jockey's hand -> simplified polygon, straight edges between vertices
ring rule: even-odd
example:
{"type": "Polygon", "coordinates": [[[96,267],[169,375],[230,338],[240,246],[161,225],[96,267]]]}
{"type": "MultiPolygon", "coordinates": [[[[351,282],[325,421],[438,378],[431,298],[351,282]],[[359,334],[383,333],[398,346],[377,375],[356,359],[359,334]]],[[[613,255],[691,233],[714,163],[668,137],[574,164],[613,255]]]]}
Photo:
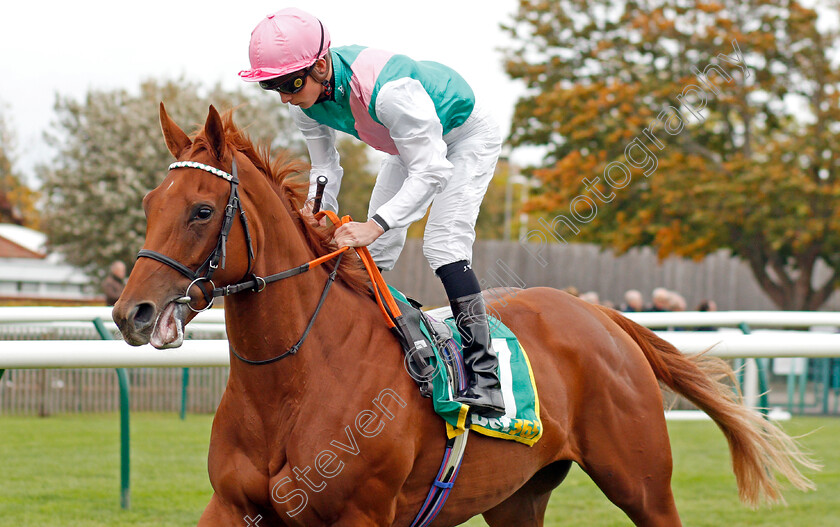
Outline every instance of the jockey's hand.
{"type": "Polygon", "coordinates": [[[365,222],[350,222],[339,227],[335,232],[334,239],[339,247],[358,247],[367,246],[375,240],[385,232],[377,223],[372,220],[365,222]]]}
{"type": "Polygon", "coordinates": [[[327,220],[325,215],[319,220],[315,219],[313,212],[314,200],[310,199],[304,203],[304,206],[300,210],[301,215],[306,222],[315,227],[327,227],[327,220]]]}

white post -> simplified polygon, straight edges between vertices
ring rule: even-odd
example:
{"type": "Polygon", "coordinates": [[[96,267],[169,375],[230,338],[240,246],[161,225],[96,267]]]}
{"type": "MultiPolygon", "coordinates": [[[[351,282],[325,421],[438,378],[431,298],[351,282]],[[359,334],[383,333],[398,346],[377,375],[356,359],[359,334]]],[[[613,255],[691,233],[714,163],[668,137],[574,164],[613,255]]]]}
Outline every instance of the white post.
{"type": "Polygon", "coordinates": [[[756,408],[758,399],[758,370],[756,360],[752,358],[745,359],[744,383],[743,390],[744,401],[745,405],[751,408],[756,408]]]}

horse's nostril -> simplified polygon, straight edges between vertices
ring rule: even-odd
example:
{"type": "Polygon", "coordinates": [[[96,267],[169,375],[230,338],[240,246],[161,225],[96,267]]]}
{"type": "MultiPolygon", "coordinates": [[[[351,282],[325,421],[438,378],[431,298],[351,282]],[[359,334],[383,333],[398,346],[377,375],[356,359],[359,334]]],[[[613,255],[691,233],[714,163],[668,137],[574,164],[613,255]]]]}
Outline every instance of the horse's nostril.
{"type": "Polygon", "coordinates": [[[134,327],[139,330],[144,328],[153,322],[155,310],[154,304],[150,303],[141,303],[136,306],[134,310],[133,323],[134,321],[134,327]]]}

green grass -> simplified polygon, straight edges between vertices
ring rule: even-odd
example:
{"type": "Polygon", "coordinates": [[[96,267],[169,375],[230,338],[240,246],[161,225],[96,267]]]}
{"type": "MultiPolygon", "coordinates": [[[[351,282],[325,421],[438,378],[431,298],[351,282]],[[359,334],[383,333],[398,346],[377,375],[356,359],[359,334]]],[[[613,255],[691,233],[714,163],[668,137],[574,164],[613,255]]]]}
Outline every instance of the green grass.
{"type": "MultiPolygon", "coordinates": [[[[105,526],[194,526],[212,492],[206,475],[206,458],[211,416],[191,415],[183,423],[173,414],[136,413],[132,415],[132,491],[130,512],[119,508],[119,422],[117,414],[60,415],[48,418],[0,416],[0,526],[28,527],[45,525],[82,527],[105,526]]],[[[800,440],[826,467],[812,477],[818,486],[817,492],[807,493],[787,491],[788,506],[767,507],[754,511],[739,504],[723,436],[711,422],[685,422],[669,424],[675,465],[673,487],[685,526],[837,526],[840,522],[840,418],[797,418],[783,425],[794,436],[816,431],[800,440]]],[[[576,466],[566,481],[554,494],[547,517],[547,526],[626,526],[632,524],[611,504],[576,466]]],[[[476,526],[486,525],[481,519],[473,519],[465,525],[476,526]]]]}
{"type": "MultiPolygon", "coordinates": [[[[786,486],[787,506],[763,507],[754,511],[739,503],[734,476],[730,469],[730,459],[725,439],[713,422],[670,422],[669,427],[674,463],[672,486],[683,524],[692,527],[790,526],[835,527],[840,523],[840,418],[796,418],[782,425],[790,435],[798,436],[813,432],[799,442],[825,466],[821,472],[809,475],[817,485],[817,492],[803,493],[786,486]]],[[[623,526],[633,526],[624,514],[610,503],[580,468],[575,465],[564,483],[553,493],[546,517],[545,526],[623,526]]],[[[475,527],[487,525],[481,518],[474,518],[465,525],[475,527]]]]}
{"type": "Polygon", "coordinates": [[[184,423],[174,414],[132,413],[131,421],[131,510],[123,511],[119,504],[119,416],[115,414],[60,415],[47,418],[1,416],[0,424],[0,526],[30,527],[52,525],[78,527],[101,526],[194,526],[212,493],[206,470],[207,451],[212,415],[189,415],[184,423]]]}

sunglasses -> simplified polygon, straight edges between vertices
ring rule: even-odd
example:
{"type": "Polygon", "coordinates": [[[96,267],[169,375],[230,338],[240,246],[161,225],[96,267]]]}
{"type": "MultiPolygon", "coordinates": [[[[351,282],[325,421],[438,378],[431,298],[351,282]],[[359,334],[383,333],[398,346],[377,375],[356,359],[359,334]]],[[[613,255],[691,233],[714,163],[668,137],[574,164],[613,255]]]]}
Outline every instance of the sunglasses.
{"type": "Polygon", "coordinates": [[[294,73],[268,80],[258,82],[261,88],[268,91],[276,91],[283,94],[294,94],[302,90],[306,82],[306,78],[309,74],[314,65],[294,73]]]}
{"type": "Polygon", "coordinates": [[[306,82],[306,78],[310,73],[323,49],[324,37],[324,33],[323,24],[319,21],[321,35],[320,40],[319,49],[317,53],[315,62],[305,69],[279,77],[258,82],[261,88],[268,91],[276,91],[283,94],[295,94],[302,90],[306,82]]]}

